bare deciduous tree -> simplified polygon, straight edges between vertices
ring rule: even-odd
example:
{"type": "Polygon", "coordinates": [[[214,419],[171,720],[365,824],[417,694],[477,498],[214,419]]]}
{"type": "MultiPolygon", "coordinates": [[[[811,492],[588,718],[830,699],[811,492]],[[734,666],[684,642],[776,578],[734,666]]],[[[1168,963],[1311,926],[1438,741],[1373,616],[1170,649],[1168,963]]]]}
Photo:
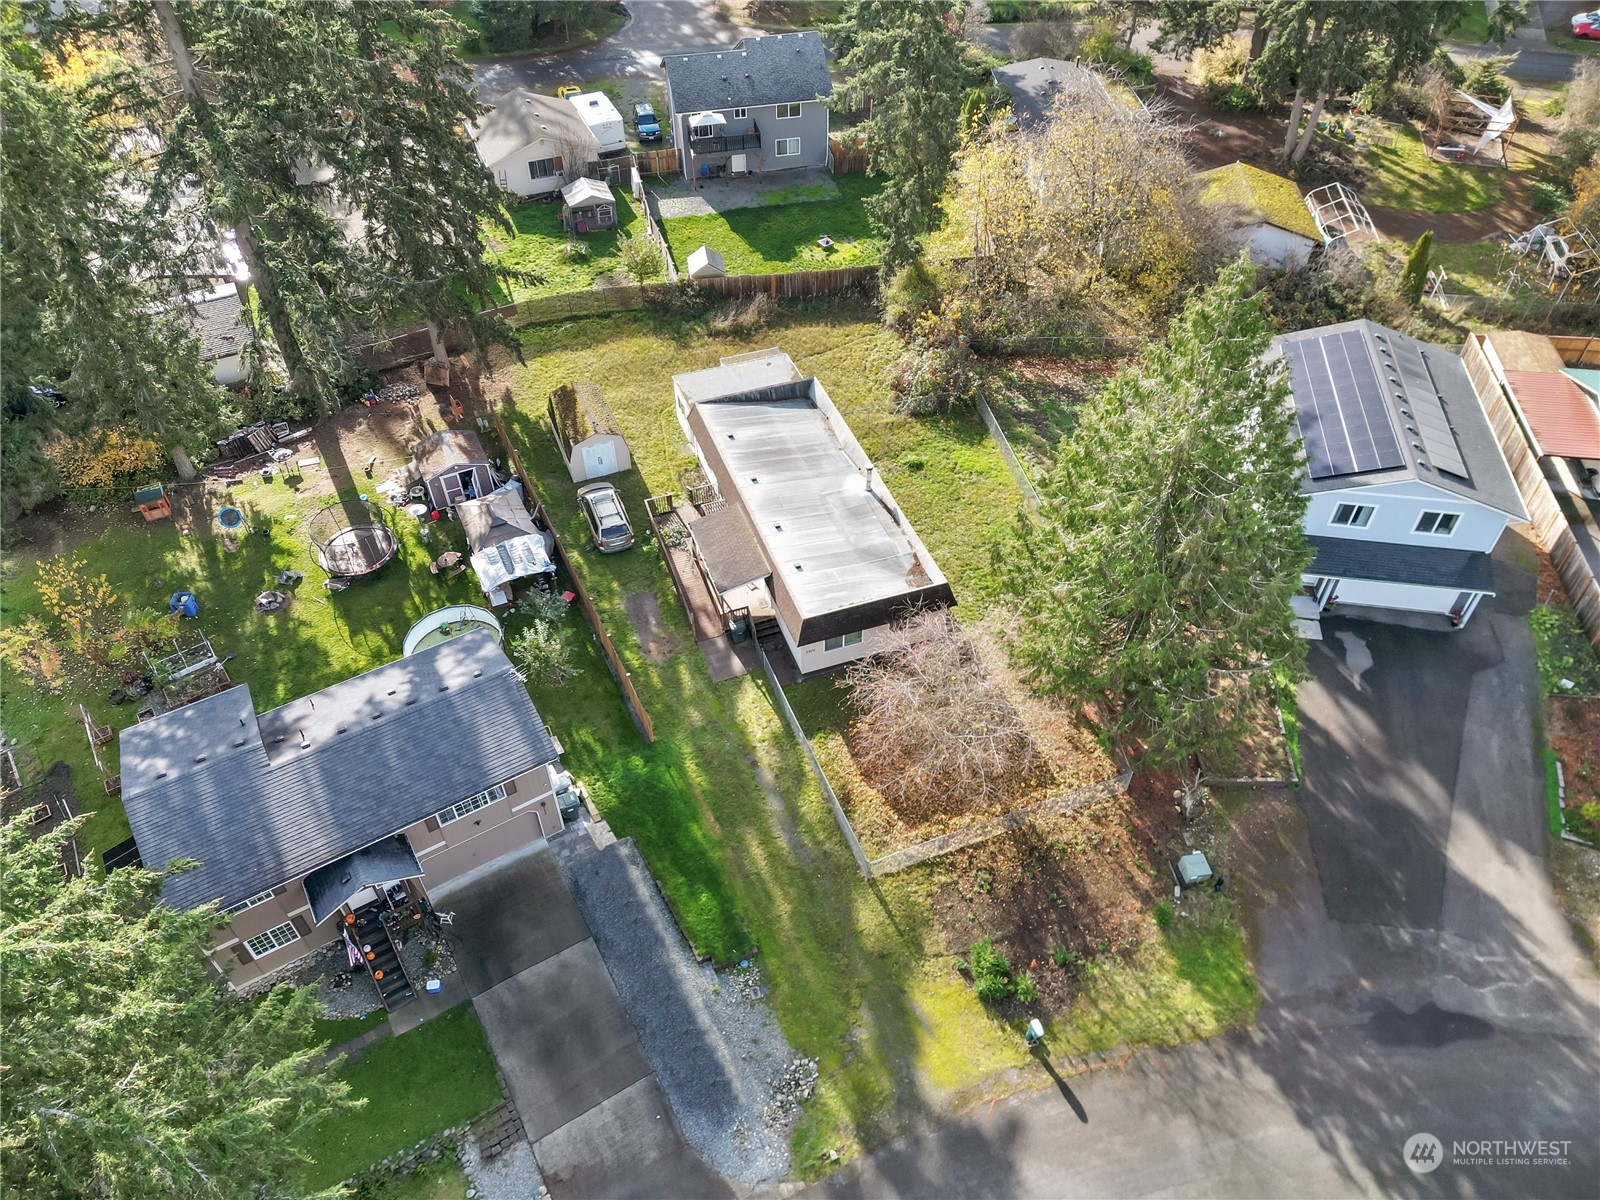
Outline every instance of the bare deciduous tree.
{"type": "Polygon", "coordinates": [[[857,766],[892,807],[919,813],[977,807],[1006,797],[1041,766],[1040,755],[1024,719],[1002,689],[987,646],[969,636],[947,609],[918,613],[893,629],[891,648],[848,669],[840,680],[859,716],[850,733],[857,766]]]}

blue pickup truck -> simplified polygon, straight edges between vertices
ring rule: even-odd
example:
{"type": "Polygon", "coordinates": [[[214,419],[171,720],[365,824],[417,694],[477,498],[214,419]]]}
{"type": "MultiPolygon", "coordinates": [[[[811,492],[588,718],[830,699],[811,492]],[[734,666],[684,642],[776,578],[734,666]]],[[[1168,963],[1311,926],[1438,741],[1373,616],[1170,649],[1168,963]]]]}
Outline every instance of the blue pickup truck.
{"type": "Polygon", "coordinates": [[[642,102],[634,107],[636,132],[641,143],[660,141],[662,137],[661,127],[652,106],[642,102]]]}

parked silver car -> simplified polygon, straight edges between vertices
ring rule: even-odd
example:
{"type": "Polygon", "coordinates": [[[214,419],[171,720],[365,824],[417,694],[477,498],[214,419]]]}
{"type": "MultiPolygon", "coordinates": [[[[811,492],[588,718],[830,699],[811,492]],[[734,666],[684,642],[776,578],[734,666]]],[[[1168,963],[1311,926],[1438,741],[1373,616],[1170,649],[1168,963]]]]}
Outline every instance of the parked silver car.
{"type": "Polygon", "coordinates": [[[578,504],[588,524],[595,547],[602,552],[614,552],[627,549],[634,544],[634,535],[620,496],[615,486],[606,482],[597,482],[579,488],[577,494],[578,504]]]}

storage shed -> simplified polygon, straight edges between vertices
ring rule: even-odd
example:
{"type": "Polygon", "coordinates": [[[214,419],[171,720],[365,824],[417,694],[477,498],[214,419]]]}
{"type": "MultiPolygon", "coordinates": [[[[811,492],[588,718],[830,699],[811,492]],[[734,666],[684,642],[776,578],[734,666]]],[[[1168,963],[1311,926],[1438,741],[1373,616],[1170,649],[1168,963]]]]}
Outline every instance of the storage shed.
{"type": "Polygon", "coordinates": [[[491,606],[497,608],[511,603],[512,585],[517,579],[555,572],[553,559],[554,535],[539,527],[527,509],[519,482],[511,480],[485,498],[461,502],[457,510],[471,553],[470,563],[491,606]]]}
{"type": "Polygon", "coordinates": [[[550,424],[572,480],[579,483],[627,470],[632,465],[629,449],[596,385],[590,382],[580,381],[562,386],[551,393],[549,404],[550,424]]]}
{"type": "Polygon", "coordinates": [[[581,177],[560,190],[563,201],[562,226],[570,232],[584,233],[615,228],[617,224],[616,202],[608,184],[599,180],[581,177]]]}
{"type": "Polygon", "coordinates": [[[158,483],[137,490],[134,495],[135,511],[141,514],[147,523],[171,517],[172,511],[170,500],[162,484],[158,483]]]}
{"type": "Polygon", "coordinates": [[[466,430],[443,430],[417,443],[412,452],[431,506],[436,509],[445,509],[464,499],[472,499],[488,495],[494,488],[493,467],[476,434],[466,430]]]}
{"type": "Polygon", "coordinates": [[[688,260],[688,274],[691,279],[723,278],[726,274],[725,263],[721,254],[707,245],[702,245],[691,253],[688,260]]]}

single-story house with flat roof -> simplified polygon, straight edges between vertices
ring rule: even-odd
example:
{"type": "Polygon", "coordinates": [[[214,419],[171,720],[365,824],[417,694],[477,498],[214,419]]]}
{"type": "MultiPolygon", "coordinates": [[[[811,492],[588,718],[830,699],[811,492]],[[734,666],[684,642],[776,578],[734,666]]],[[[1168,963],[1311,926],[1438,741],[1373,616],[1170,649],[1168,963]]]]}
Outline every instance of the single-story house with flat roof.
{"type": "MultiPolygon", "coordinates": [[[[139,861],[155,870],[181,858],[200,864],[165,881],[162,899],[179,909],[216,904],[228,922],[215,936],[209,955],[237,989],[344,937],[347,925],[376,942],[385,923],[368,919],[393,907],[420,912],[431,889],[563,828],[555,796],[559,751],[511,663],[488,632],[468,633],[258,715],[249,686],[240,685],[121,731],[122,796],[139,861]]],[[[410,998],[379,982],[380,994],[391,1008],[410,998]]],[[[404,987],[404,970],[390,969],[394,987],[404,987]]]]}
{"type": "Polygon", "coordinates": [[[552,431],[573,482],[579,483],[628,470],[631,466],[630,451],[598,386],[587,380],[563,385],[552,392],[548,404],[548,413],[552,431]]]}
{"type": "Polygon", "coordinates": [[[918,609],[954,604],[950,585],[818,379],[802,376],[788,355],[776,349],[722,359],[720,366],[673,377],[676,412],[699,462],[733,516],[722,517],[714,511],[688,526],[698,560],[725,611],[736,604],[748,612],[759,637],[765,624],[781,639],[803,676],[865,657],[885,647],[889,625],[918,609]]]}
{"type": "Polygon", "coordinates": [[[1362,319],[1279,336],[1272,346],[1287,362],[1293,402],[1306,459],[1302,489],[1310,498],[1303,525],[1315,555],[1301,582],[1318,609],[1334,604],[1436,614],[1464,625],[1484,596],[1495,594],[1491,555],[1506,524],[1529,517],[1462,360],[1456,354],[1362,319]]]}
{"type": "Polygon", "coordinates": [[[476,434],[469,430],[448,429],[437,432],[413,446],[412,452],[430,503],[435,510],[445,510],[463,499],[473,499],[488,495],[495,487],[493,465],[476,434]]]}
{"type": "Polygon", "coordinates": [[[554,196],[570,179],[582,176],[589,164],[599,159],[599,147],[587,124],[568,102],[519,87],[500,95],[494,108],[469,126],[479,157],[501,189],[529,198],[554,196]]]}
{"type": "Polygon", "coordinates": [[[1201,202],[1220,211],[1228,221],[1236,245],[1247,250],[1254,264],[1293,271],[1306,263],[1314,249],[1321,244],[1321,236],[1297,183],[1284,177],[1244,163],[1237,163],[1203,172],[1194,176],[1201,202]]]}

